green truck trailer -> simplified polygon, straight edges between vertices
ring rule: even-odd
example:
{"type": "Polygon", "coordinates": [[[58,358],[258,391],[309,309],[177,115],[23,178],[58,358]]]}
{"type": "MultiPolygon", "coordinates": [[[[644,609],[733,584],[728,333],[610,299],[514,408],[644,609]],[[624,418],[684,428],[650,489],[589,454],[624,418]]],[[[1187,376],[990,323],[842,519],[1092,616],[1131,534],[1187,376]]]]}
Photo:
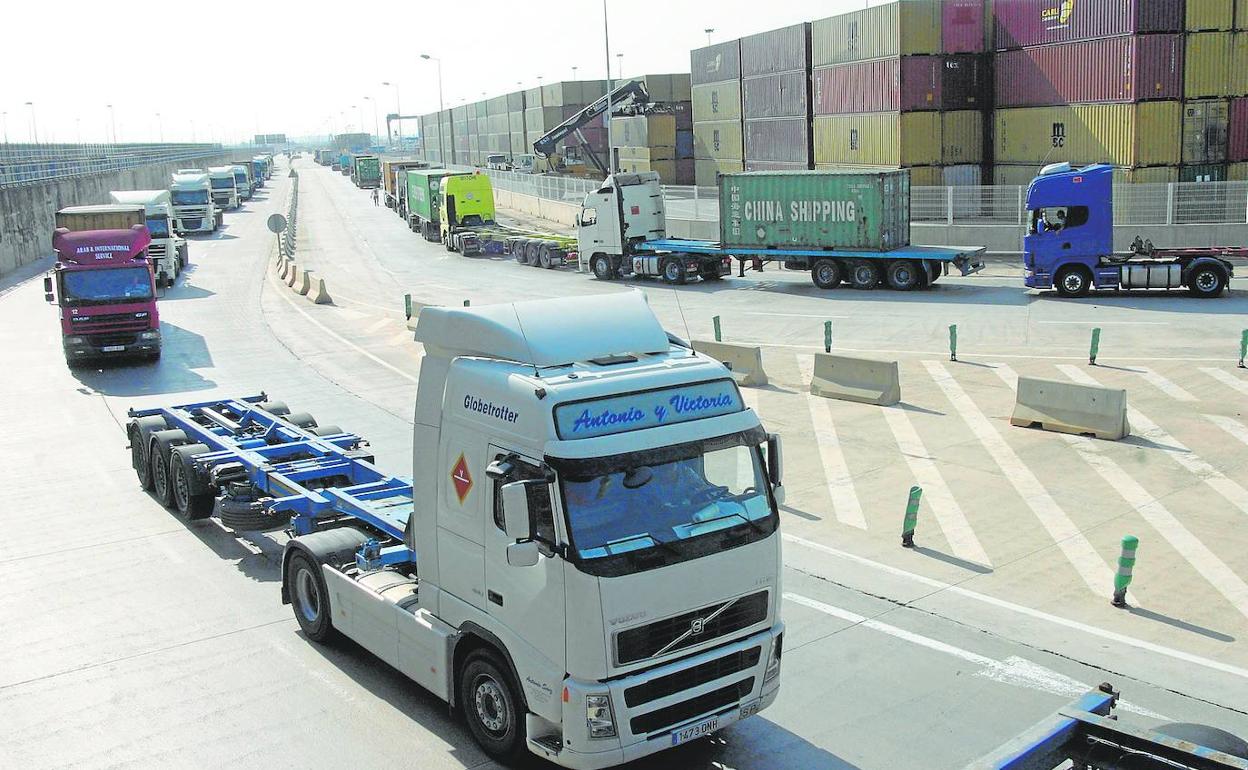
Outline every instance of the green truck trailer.
{"type": "Polygon", "coordinates": [[[381,174],[379,157],[372,155],[358,155],[353,158],[351,168],[351,177],[356,186],[362,189],[378,188],[381,184],[381,174]]]}
{"type": "Polygon", "coordinates": [[[434,169],[406,169],[406,201],[407,219],[410,230],[421,234],[426,240],[436,242],[441,241],[440,208],[440,198],[441,182],[444,177],[455,175],[464,175],[468,172],[457,172],[442,168],[434,169]]]}

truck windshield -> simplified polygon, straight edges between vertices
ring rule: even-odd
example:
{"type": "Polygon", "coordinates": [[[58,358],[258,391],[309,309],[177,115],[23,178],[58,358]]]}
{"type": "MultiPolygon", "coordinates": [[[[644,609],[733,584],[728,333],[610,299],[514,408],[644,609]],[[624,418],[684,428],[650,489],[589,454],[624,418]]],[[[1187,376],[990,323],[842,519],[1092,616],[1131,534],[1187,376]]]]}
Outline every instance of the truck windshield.
{"type": "Polygon", "coordinates": [[[677,553],[683,551],[685,544],[708,539],[704,536],[741,529],[760,538],[773,532],[776,523],[758,445],[766,438],[761,429],[709,440],[591,460],[550,460],[560,474],[560,484],[574,555],[583,562],[656,549],[677,553]]]}
{"type": "Polygon", "coordinates": [[[232,189],[235,187],[235,183],[234,179],[230,178],[223,179],[219,178],[211,179],[211,185],[213,189],[232,189]]]}
{"type": "Polygon", "coordinates": [[[71,306],[107,304],[148,300],[153,298],[149,267],[130,267],[123,268],[62,272],[62,297],[65,305],[71,306]]]}
{"type": "Polygon", "coordinates": [[[202,205],[208,203],[208,191],[204,190],[175,190],[171,192],[172,202],[175,205],[202,205]]]}
{"type": "Polygon", "coordinates": [[[246,186],[248,182],[246,174],[242,172],[240,172],[235,175],[235,181],[237,186],[246,186]]]}
{"type": "Polygon", "coordinates": [[[155,239],[168,238],[169,234],[168,219],[164,216],[157,216],[146,218],[146,225],[152,238],[155,239]]]}

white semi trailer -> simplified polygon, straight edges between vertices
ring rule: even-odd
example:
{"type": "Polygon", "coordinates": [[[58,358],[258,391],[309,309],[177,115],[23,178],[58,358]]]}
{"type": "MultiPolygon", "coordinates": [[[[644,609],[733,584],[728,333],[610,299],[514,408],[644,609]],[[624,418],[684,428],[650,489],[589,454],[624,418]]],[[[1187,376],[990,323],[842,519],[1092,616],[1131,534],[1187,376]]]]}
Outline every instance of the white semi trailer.
{"type": "Polygon", "coordinates": [[[147,227],[151,236],[151,242],[148,248],[149,258],[153,260],[157,280],[170,287],[189,261],[187,242],[174,231],[171,193],[167,190],[139,190],[134,191],[110,191],[110,198],[113,204],[139,205],[144,207],[147,227]]]}

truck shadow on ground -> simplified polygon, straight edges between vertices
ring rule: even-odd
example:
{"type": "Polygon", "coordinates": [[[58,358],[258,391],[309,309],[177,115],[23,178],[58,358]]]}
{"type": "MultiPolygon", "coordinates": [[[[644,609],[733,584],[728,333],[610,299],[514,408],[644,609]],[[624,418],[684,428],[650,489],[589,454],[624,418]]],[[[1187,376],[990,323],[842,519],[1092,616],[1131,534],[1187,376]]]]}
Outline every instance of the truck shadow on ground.
{"type": "Polygon", "coordinates": [[[1098,292],[1082,298],[1064,298],[1051,291],[1025,295],[1028,299],[1040,302],[1082,304],[1087,311],[1094,311],[1099,307],[1167,312],[1218,315],[1248,315],[1248,290],[1231,290],[1216,298],[1201,298],[1189,295],[1184,291],[1125,292],[1119,291],[1098,292]]]}
{"type": "Polygon", "coordinates": [[[109,396],[138,396],[200,391],[216,387],[217,383],[198,374],[192,369],[213,367],[213,361],[202,336],[167,322],[162,322],[162,358],[156,362],[143,362],[128,360],[105,361],[71,368],[72,375],[84,386],[84,390],[109,396]]]}
{"type": "Polygon", "coordinates": [[[639,287],[657,287],[708,294],[727,292],[752,291],[831,300],[917,304],[972,304],[1002,306],[1025,306],[1033,298],[1015,286],[956,284],[938,283],[928,288],[914,291],[895,291],[882,286],[872,290],[855,290],[845,285],[832,289],[820,289],[809,282],[809,278],[798,280],[801,274],[793,271],[794,279],[786,277],[777,279],[754,276],[725,278],[718,281],[689,283],[680,286],[654,281],[638,281],[639,287]]]}

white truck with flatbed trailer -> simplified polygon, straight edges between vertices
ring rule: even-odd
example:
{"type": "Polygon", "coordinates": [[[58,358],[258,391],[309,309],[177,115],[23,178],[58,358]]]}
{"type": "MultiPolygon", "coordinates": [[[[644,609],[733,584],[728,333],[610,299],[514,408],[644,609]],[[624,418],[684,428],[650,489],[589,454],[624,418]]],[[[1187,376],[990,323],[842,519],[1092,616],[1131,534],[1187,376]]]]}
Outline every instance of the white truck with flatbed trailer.
{"type": "Polygon", "coordinates": [[[425,351],[416,397],[411,481],[379,472],[360,437],[295,413],[264,395],[132,412],[127,427],[133,464],[143,486],[188,518],[216,516],[233,529],[290,528],[282,562],[282,594],[306,636],[319,643],[344,634],[451,705],[489,756],[506,763],[534,753],[564,767],[603,769],[711,734],[770,705],[778,694],[784,626],[779,620],[781,547],[777,506],[782,500],[780,439],[766,433],[724,366],[664,332],[639,291],[469,308],[424,307],[415,332],[425,351]],[[571,334],[563,319],[582,319],[571,334]]]}
{"type": "Polygon", "coordinates": [[[166,286],[172,286],[176,278],[189,262],[187,239],[178,236],[174,229],[172,212],[171,195],[168,190],[129,190],[110,192],[110,200],[115,204],[143,206],[145,213],[146,225],[152,240],[147,248],[148,256],[152,260],[158,283],[162,282],[166,286]]]}

